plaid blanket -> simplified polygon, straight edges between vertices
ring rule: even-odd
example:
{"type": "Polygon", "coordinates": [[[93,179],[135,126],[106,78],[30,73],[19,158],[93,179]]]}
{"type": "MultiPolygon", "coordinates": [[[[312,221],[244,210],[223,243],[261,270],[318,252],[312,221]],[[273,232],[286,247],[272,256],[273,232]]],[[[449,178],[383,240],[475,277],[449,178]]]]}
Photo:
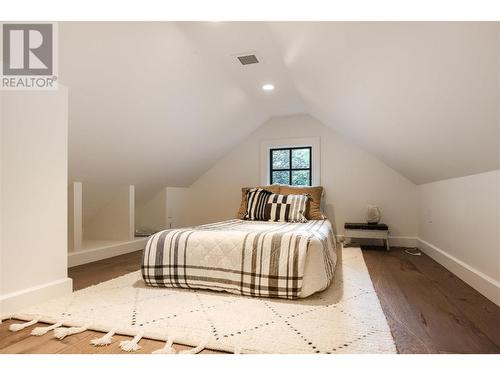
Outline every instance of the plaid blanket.
{"type": "Polygon", "coordinates": [[[306,259],[313,246],[322,253],[320,269],[315,270],[315,278],[323,274],[319,291],[325,289],[332,281],[336,257],[333,251],[335,247],[331,225],[328,220],[317,220],[304,223],[294,223],[231,220],[189,228],[164,230],[153,235],[148,241],[143,255],[142,274],[145,283],[151,286],[194,288],[202,288],[225,291],[237,294],[253,296],[286,298],[291,299],[300,298],[303,285],[306,259]]]}

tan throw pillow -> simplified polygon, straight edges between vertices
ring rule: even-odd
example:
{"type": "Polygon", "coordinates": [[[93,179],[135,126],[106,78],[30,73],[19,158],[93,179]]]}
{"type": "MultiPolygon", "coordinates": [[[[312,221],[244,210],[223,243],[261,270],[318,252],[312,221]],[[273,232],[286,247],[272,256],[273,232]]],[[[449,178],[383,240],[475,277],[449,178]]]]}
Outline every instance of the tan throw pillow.
{"type": "MultiPolygon", "coordinates": [[[[242,196],[239,210],[237,214],[237,219],[243,219],[245,216],[247,212],[247,202],[246,195],[247,191],[255,187],[245,187],[243,188],[242,189],[242,196]]],[[[257,186],[254,188],[261,188],[269,191],[273,193],[278,194],[280,193],[280,186],[276,185],[271,185],[267,186],[257,186]]]]}
{"type": "Polygon", "coordinates": [[[309,220],[321,220],[325,218],[321,210],[321,200],[323,192],[323,186],[304,187],[300,187],[284,185],[280,185],[280,194],[287,195],[296,194],[294,195],[307,194],[311,197],[308,201],[308,206],[306,210],[306,218],[309,220]]]}

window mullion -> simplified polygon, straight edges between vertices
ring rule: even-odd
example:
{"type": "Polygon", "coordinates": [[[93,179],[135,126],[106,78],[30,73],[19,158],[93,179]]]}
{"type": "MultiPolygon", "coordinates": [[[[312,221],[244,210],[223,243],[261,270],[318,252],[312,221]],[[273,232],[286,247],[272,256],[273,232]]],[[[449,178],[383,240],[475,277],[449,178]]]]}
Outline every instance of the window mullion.
{"type": "Polygon", "coordinates": [[[312,186],[312,147],[285,147],[281,148],[271,149],[269,154],[270,158],[270,180],[271,184],[275,183],[274,178],[274,172],[288,172],[288,184],[294,187],[293,182],[292,175],[294,171],[307,171],[309,175],[309,186],[312,186]],[[292,154],[293,150],[301,150],[304,149],[308,149],[309,153],[309,168],[293,168],[292,163],[292,154]],[[289,155],[289,168],[277,169],[273,168],[274,162],[274,151],[288,151],[289,155]]]}

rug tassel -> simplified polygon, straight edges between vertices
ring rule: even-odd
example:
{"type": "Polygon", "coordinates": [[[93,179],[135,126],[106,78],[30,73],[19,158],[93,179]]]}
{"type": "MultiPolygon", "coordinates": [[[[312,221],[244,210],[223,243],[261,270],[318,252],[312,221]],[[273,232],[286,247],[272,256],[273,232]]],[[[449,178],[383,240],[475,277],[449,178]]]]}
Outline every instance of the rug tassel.
{"type": "Polygon", "coordinates": [[[176,354],[176,350],[173,347],[173,338],[169,337],[164,347],[161,349],[153,351],[152,354],[176,354]]]}
{"type": "Polygon", "coordinates": [[[86,326],[83,326],[79,327],[72,327],[68,328],[64,327],[60,328],[56,328],[54,331],[54,337],[60,340],[64,339],[67,335],[68,336],[80,333],[85,331],[89,328],[86,326]]]}
{"type": "Polygon", "coordinates": [[[12,319],[12,314],[3,314],[5,315],[1,315],[0,318],[0,324],[4,322],[3,321],[12,319]]]}
{"type": "Polygon", "coordinates": [[[33,325],[37,323],[38,323],[39,319],[37,318],[25,323],[18,323],[12,324],[9,326],[9,330],[13,332],[18,331],[19,331],[25,328],[33,325]]]}
{"type": "Polygon", "coordinates": [[[205,350],[206,342],[203,342],[194,348],[187,350],[180,351],[179,354],[196,354],[200,353],[204,348],[205,350]]]}
{"type": "Polygon", "coordinates": [[[142,331],[141,333],[137,334],[132,340],[122,341],[120,342],[119,347],[123,350],[127,352],[137,351],[142,347],[138,345],[138,343],[141,339],[143,335],[142,331]]]}
{"type": "Polygon", "coordinates": [[[47,333],[52,330],[53,330],[62,326],[64,324],[61,322],[59,322],[52,325],[44,327],[37,327],[32,330],[31,335],[36,336],[41,336],[47,333]]]}
{"type": "Polygon", "coordinates": [[[106,346],[111,344],[112,342],[112,336],[117,332],[114,330],[112,330],[110,331],[100,338],[97,338],[93,339],[90,341],[91,345],[98,346],[106,346]]]}

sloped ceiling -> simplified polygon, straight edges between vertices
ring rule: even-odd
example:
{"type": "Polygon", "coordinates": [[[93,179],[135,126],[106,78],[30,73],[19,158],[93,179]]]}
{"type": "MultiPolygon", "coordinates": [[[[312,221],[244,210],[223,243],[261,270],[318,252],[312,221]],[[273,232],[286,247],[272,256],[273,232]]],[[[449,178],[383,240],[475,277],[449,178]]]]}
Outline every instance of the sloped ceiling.
{"type": "Polygon", "coordinates": [[[235,25],[213,23],[131,22],[113,23],[70,22],[59,24],[60,81],[69,87],[69,176],[71,181],[82,181],[88,185],[135,184],[138,195],[150,194],[164,186],[187,186],[225,154],[270,117],[304,111],[300,99],[294,90],[285,70],[277,48],[272,45],[265,24],[250,24],[238,26],[242,31],[241,39],[233,34],[235,25]],[[232,54],[255,50],[264,53],[266,62],[255,66],[238,66],[232,54]],[[270,95],[259,90],[269,76],[281,90],[270,95]],[[219,39],[216,43],[205,40],[204,32],[219,39]]]}
{"type": "Polygon", "coordinates": [[[138,194],[147,194],[163,186],[188,186],[216,161],[270,117],[307,112],[346,136],[416,183],[420,183],[500,168],[500,33],[498,23],[378,23],[148,22],[112,23],[68,22],[59,25],[59,68],[61,82],[69,87],[69,165],[70,179],[94,183],[135,184],[138,194]],[[241,53],[255,53],[263,61],[258,65],[240,66],[235,57],[241,53]],[[270,82],[276,85],[275,92],[262,92],[261,85],[270,82]]]}
{"type": "Polygon", "coordinates": [[[448,178],[473,174],[500,168],[500,23],[367,22],[363,23],[324,22],[320,23],[272,23],[271,27],[281,49],[285,63],[308,112],[366,149],[390,166],[417,184],[448,178]]]}

